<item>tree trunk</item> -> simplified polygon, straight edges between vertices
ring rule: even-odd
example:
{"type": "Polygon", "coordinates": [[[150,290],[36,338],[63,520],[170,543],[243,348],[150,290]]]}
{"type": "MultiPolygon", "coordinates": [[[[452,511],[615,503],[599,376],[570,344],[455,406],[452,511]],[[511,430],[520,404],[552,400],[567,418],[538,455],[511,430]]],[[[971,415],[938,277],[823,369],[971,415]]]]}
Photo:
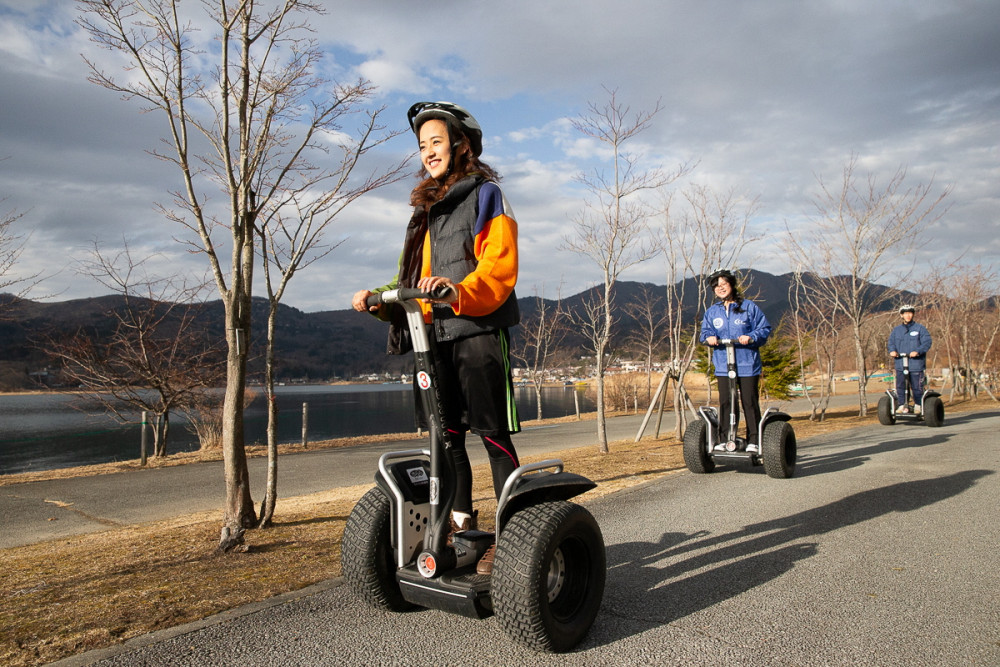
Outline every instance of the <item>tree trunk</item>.
{"type": "Polygon", "coordinates": [[[274,350],[277,310],[277,303],[273,302],[269,308],[265,372],[265,390],[268,412],[267,437],[267,448],[268,456],[266,490],[264,498],[262,502],[258,527],[263,528],[268,527],[272,521],[276,503],[277,491],[278,454],[277,445],[277,425],[278,411],[274,391],[274,350]]]}
{"type": "Polygon", "coordinates": [[[603,344],[599,348],[597,358],[597,376],[596,399],[597,423],[597,433],[599,449],[601,453],[609,453],[606,429],[605,398],[603,354],[603,344]]]}
{"type": "Polygon", "coordinates": [[[243,414],[245,401],[246,359],[250,318],[250,298],[237,281],[225,302],[226,310],[228,352],[227,359],[227,381],[223,409],[222,440],[226,494],[223,521],[223,534],[230,537],[220,545],[220,550],[227,551],[226,545],[235,546],[242,542],[242,531],[256,524],[256,515],[251,496],[249,476],[245,450],[243,414]]]}
{"type": "Polygon", "coordinates": [[[166,457],[166,448],[169,430],[169,411],[156,415],[154,421],[154,457],[166,457]]]}
{"type": "Polygon", "coordinates": [[[536,417],[539,421],[542,419],[543,412],[542,407],[542,387],[540,382],[534,383],[535,389],[537,406],[536,417]]]}
{"type": "Polygon", "coordinates": [[[866,391],[867,377],[867,372],[860,326],[856,324],[854,328],[855,349],[856,353],[856,360],[858,371],[859,411],[859,417],[865,417],[868,413],[868,404],[866,391]]]}
{"type": "Polygon", "coordinates": [[[162,433],[161,429],[162,415],[159,413],[155,413],[153,417],[151,427],[152,425],[153,441],[153,457],[158,457],[162,456],[162,433]]]}

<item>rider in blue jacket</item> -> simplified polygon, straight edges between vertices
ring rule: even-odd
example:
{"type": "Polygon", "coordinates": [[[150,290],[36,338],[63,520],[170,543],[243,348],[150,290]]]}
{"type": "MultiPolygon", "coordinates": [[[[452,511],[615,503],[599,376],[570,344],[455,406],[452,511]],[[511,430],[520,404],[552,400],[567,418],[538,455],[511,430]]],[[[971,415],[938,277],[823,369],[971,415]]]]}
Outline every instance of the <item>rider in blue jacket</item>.
{"type": "Polygon", "coordinates": [[[703,318],[700,341],[714,348],[712,359],[718,384],[720,400],[720,423],[729,424],[730,410],[734,410],[737,425],[739,421],[739,405],[730,405],[730,389],[725,348],[719,345],[720,340],[729,339],[735,342],[735,353],[737,368],[737,385],[745,416],[747,432],[747,451],[759,452],[758,429],[761,418],[759,399],[759,383],[762,367],[759,348],[765,344],[771,332],[771,326],[762,311],[752,302],[743,298],[738,288],[734,274],[727,270],[719,270],[709,276],[708,285],[713,288],[717,301],[707,309],[703,318]]]}
{"type": "Polygon", "coordinates": [[[916,414],[920,413],[924,388],[925,358],[932,345],[931,335],[924,326],[914,321],[915,307],[911,305],[904,305],[898,310],[903,322],[894,328],[890,334],[887,347],[889,353],[895,360],[896,393],[898,406],[897,412],[905,414],[910,410],[905,401],[906,383],[909,379],[914,404],[913,409],[916,414]],[[904,374],[903,358],[908,357],[908,376],[904,374]]]}

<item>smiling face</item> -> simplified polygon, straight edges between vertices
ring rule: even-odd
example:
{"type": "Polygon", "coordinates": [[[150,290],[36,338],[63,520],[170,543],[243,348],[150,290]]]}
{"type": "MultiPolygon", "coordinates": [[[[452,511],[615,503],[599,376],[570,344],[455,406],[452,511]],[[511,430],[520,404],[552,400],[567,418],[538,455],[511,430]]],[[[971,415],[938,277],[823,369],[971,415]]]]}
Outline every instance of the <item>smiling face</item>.
{"type": "Polygon", "coordinates": [[[914,313],[910,311],[905,311],[901,313],[901,317],[904,324],[909,324],[914,318],[914,313]]]}
{"type": "Polygon", "coordinates": [[[448,172],[451,165],[451,145],[447,125],[444,121],[437,119],[431,119],[422,124],[419,131],[419,143],[420,155],[422,164],[429,175],[436,180],[441,180],[448,172]]]}
{"type": "Polygon", "coordinates": [[[726,301],[730,301],[733,294],[733,290],[731,285],[727,279],[723,277],[719,277],[716,281],[714,288],[715,296],[721,300],[726,301]]]}

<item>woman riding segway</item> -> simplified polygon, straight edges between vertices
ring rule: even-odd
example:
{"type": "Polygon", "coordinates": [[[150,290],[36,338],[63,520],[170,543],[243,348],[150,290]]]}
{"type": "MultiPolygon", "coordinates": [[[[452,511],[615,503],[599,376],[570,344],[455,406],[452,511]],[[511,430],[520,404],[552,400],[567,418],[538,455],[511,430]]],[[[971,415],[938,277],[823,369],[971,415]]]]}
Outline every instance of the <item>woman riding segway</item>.
{"type": "Polygon", "coordinates": [[[516,641],[541,651],[569,651],[586,635],[600,608],[606,573],[606,556],[602,533],[591,513],[569,500],[597,486],[593,481],[563,470],[562,462],[555,459],[520,465],[509,434],[519,431],[510,373],[508,332],[519,318],[514,288],[518,273],[517,226],[492,169],[480,161],[482,131],[467,110],[446,102],[422,102],[412,106],[407,117],[418,139],[424,172],[410,196],[414,209],[406,234],[398,274],[387,287],[355,293],[352,306],[390,320],[389,351],[400,355],[412,349],[415,364],[414,389],[429,436],[428,448],[381,454],[375,486],[362,497],[347,520],[341,546],[344,579],[358,595],[377,608],[398,611],[417,605],[479,618],[495,614],[502,628],[516,641]],[[469,429],[481,437],[489,455],[497,500],[495,534],[477,530],[472,507],[471,472],[464,437],[469,429]]]}
{"type": "MultiPolygon", "coordinates": [[[[479,158],[482,152],[482,131],[476,119],[463,107],[445,102],[419,102],[410,108],[407,119],[418,139],[422,166],[421,179],[409,196],[414,211],[406,231],[398,274],[388,286],[356,293],[351,303],[356,311],[369,309],[365,302],[372,293],[400,287],[418,288],[428,293],[446,287],[449,296],[434,303],[427,302],[423,310],[438,349],[437,362],[444,417],[457,477],[457,486],[452,518],[453,531],[477,527],[472,503],[472,472],[465,446],[466,431],[480,436],[490,458],[495,494],[499,498],[505,480],[520,463],[510,435],[520,430],[510,371],[508,328],[519,323],[519,310],[514,289],[518,272],[517,223],[497,183],[501,177],[479,158]]],[[[390,330],[389,351],[393,355],[408,352],[401,343],[405,327],[397,316],[390,330]]],[[[495,552],[488,551],[479,564],[480,574],[489,574],[495,552]]],[[[426,428],[426,418],[418,415],[421,426],[426,428]]]]}
{"type": "Polygon", "coordinates": [[[732,424],[739,425],[739,406],[731,401],[730,382],[736,383],[744,412],[746,424],[746,451],[759,452],[758,432],[761,416],[759,401],[759,384],[762,366],[759,348],[765,344],[771,332],[771,327],[766,317],[757,305],[741,296],[734,273],[722,268],[708,277],[708,285],[713,288],[717,301],[707,309],[703,318],[700,341],[713,348],[712,358],[719,389],[721,423],[728,424],[733,415],[732,424]],[[728,376],[726,350],[718,344],[720,340],[735,340],[736,379],[728,376]]]}

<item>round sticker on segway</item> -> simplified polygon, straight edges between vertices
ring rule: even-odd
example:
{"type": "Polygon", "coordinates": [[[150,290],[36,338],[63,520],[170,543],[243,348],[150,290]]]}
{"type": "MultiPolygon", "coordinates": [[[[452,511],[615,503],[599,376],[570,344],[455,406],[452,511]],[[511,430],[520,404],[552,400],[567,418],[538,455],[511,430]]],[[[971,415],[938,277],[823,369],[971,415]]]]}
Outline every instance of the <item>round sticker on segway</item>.
{"type": "Polygon", "coordinates": [[[429,375],[426,371],[419,371],[417,375],[417,383],[420,388],[425,390],[431,388],[431,379],[429,375]]]}

